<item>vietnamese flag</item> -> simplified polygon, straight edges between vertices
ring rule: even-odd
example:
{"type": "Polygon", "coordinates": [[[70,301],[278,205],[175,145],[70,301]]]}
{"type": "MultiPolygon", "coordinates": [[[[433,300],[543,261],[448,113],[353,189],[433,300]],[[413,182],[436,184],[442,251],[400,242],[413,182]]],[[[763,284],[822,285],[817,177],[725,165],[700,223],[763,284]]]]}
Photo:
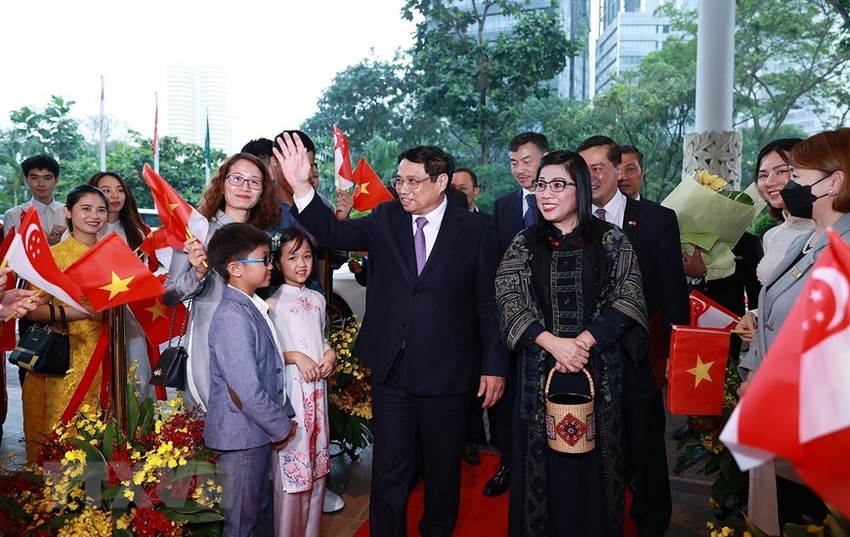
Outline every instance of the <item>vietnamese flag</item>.
{"type": "Polygon", "coordinates": [[[335,180],[337,188],[346,190],[355,185],[352,172],[348,141],[346,137],[336,124],[333,124],[334,146],[335,180]]]}
{"type": "Polygon", "coordinates": [[[168,241],[173,248],[182,249],[185,241],[193,237],[204,243],[206,239],[209,223],[207,219],[185,201],[170,185],[149,166],[145,164],[143,170],[143,179],[149,187],[158,213],[168,234],[168,241]]]}
{"type": "Polygon", "coordinates": [[[690,303],[690,312],[691,326],[695,326],[711,328],[722,328],[728,330],[734,329],[739,319],[737,315],[700,292],[692,290],[689,297],[690,303]]]}
{"type": "Polygon", "coordinates": [[[118,234],[113,232],[98,242],[69,267],[65,270],[65,274],[77,283],[96,311],[101,311],[133,301],[162,295],[166,290],[160,282],[141,261],[118,234]]]}
{"type": "Polygon", "coordinates": [[[671,338],[670,369],[668,381],[668,406],[672,414],[697,415],[722,415],[727,358],[730,344],[730,333],[726,330],[707,328],[689,327],[674,325],[671,338]]]}
{"type": "Polygon", "coordinates": [[[48,294],[64,302],[79,311],[89,314],[86,308],[77,301],[83,296],[80,288],[58,268],[52,254],[45,234],[40,222],[37,211],[31,210],[26,213],[21,222],[19,231],[13,234],[13,238],[4,258],[19,277],[48,294]]]}
{"type": "Polygon", "coordinates": [[[356,184],[353,196],[353,206],[355,210],[362,211],[371,210],[379,204],[386,201],[390,201],[394,199],[392,195],[384,185],[379,177],[374,171],[365,158],[361,157],[353,172],[353,178],[356,184]]]}
{"type": "Polygon", "coordinates": [[[850,516],[850,465],[846,462],[850,449],[850,320],[850,247],[830,229],[828,246],[820,254],[794,306],[782,325],[756,374],[720,436],[743,471],[755,467],[775,456],[787,458],[805,482],[824,500],[846,516],[850,516]]]}
{"type": "MultiPolygon", "coordinates": [[[[172,307],[166,306],[163,302],[161,295],[128,303],[129,307],[145,333],[147,338],[152,344],[157,346],[174,337],[185,334],[185,319],[188,314],[188,310],[182,303],[172,307]],[[173,323],[173,331],[171,327],[173,323]]],[[[167,275],[163,273],[156,278],[163,284],[167,275]]]]}
{"type": "MultiPolygon", "coordinates": [[[[15,331],[16,322],[14,319],[7,321],[0,320],[0,351],[5,351],[15,349],[17,342],[15,331]]],[[[8,232],[0,245],[0,258],[5,258],[7,252],[14,238],[16,228],[12,227],[8,232]]],[[[16,278],[13,273],[10,273],[6,280],[5,292],[14,288],[16,284],[16,278]]]]}
{"type": "Polygon", "coordinates": [[[167,229],[160,227],[153,230],[148,228],[144,239],[137,249],[139,251],[146,255],[148,259],[148,267],[153,273],[162,265],[167,268],[170,264],[172,249],[175,248],[182,250],[184,244],[179,244],[174,246],[169,241],[169,235],[167,229]]]}

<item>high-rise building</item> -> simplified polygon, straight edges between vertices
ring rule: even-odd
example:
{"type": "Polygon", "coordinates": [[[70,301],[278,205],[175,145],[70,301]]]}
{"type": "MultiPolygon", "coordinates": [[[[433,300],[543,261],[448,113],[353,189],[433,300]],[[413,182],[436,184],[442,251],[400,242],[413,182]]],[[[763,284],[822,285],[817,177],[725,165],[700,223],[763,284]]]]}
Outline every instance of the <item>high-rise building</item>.
{"type": "Polygon", "coordinates": [[[664,17],[656,17],[653,12],[665,0],[598,0],[598,9],[595,22],[597,31],[592,33],[592,45],[595,50],[595,66],[593,94],[601,93],[609,87],[616,75],[636,68],[643,57],[652,52],[660,49],[670,33],[669,21],[664,17]]]}
{"type": "Polygon", "coordinates": [[[170,136],[174,136],[184,142],[205,145],[207,115],[209,117],[210,139],[211,147],[229,152],[232,146],[231,125],[227,104],[228,100],[227,73],[223,68],[211,66],[196,67],[183,66],[168,66],[167,71],[166,111],[163,132],[170,136]]]}

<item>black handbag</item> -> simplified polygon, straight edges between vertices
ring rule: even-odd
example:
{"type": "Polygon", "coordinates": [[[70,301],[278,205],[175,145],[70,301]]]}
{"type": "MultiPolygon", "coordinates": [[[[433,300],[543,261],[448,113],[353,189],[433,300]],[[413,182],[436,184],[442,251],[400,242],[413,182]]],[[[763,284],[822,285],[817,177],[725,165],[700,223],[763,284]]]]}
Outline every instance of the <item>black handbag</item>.
{"type": "MultiPolygon", "coordinates": [[[[187,313],[184,318],[179,337],[176,345],[169,346],[162,351],[151,374],[150,384],[158,386],[169,387],[184,390],[186,385],[188,353],[182,345],[182,339],[185,332],[191,310],[191,301],[187,313]]],[[[172,312],[169,334],[169,342],[172,338],[174,325],[177,308],[175,307],[172,312]]]]}
{"type": "Polygon", "coordinates": [[[56,328],[55,307],[49,304],[50,320],[49,324],[33,324],[24,333],[15,349],[11,353],[8,359],[11,363],[29,371],[46,375],[65,376],[70,368],[70,342],[67,330],[67,323],[64,307],[59,306],[60,319],[60,326],[56,328]]]}

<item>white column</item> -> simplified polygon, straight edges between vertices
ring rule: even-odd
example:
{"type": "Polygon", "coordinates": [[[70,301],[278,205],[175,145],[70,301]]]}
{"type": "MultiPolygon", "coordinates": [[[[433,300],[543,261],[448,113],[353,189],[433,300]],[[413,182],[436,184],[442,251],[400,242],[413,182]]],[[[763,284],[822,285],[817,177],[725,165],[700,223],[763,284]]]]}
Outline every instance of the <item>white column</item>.
{"type": "Polygon", "coordinates": [[[735,0],[700,0],[699,4],[697,54],[695,132],[685,136],[683,174],[691,174],[701,169],[705,169],[726,179],[735,186],[740,185],[740,166],[741,138],[740,133],[732,131],[732,118],[735,19],[735,0]]]}

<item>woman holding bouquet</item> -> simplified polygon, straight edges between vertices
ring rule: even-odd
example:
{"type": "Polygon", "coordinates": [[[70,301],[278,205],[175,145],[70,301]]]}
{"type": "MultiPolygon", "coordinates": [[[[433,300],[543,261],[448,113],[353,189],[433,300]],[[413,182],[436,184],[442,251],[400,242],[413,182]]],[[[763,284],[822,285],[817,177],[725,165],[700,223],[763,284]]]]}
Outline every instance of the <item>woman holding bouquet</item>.
{"type": "MultiPolygon", "coordinates": [[[[227,284],[221,277],[210,271],[207,262],[206,245],[193,238],[186,241],[184,249],[174,251],[165,285],[164,302],[170,306],[186,300],[193,300],[188,337],[187,390],[193,402],[206,408],[210,386],[208,333],[212,315],[219,303],[227,284]]],[[[207,241],[224,225],[235,222],[246,223],[267,231],[277,226],[281,217],[281,209],[274,194],[270,174],[265,164],[255,156],[245,153],[238,153],[227,159],[211,179],[203,194],[198,211],[210,221],[207,241]]]]}
{"type": "MultiPolygon", "coordinates": [[[[791,178],[780,194],[788,213],[799,218],[811,218],[816,226],[812,233],[799,236],[791,243],[784,257],[766,281],[761,293],[757,328],[753,336],[749,352],[738,367],[743,380],[739,393],[743,394],[761,364],[782,324],[796,302],[817,257],[827,244],[826,230],[831,227],[846,241],[850,239],[850,184],[845,174],[850,173],[850,128],[841,128],[836,130],[819,133],[794,146],[790,153],[791,178]]],[[[786,461],[776,461],[776,495],[778,507],[778,525],[774,511],[772,529],[780,528],[787,522],[804,522],[803,514],[815,520],[822,520],[826,512],[822,502],[803,483],[786,461]]],[[[773,495],[772,490],[755,489],[753,495],[773,495]]],[[[745,327],[743,320],[738,328],[745,327]]]]}
{"type": "Polygon", "coordinates": [[[644,356],[648,339],[646,312],[638,264],[631,245],[620,229],[592,216],[590,172],[581,155],[567,151],[556,151],[543,156],[534,186],[539,216],[535,225],[519,233],[505,254],[495,280],[502,338],[510,349],[520,353],[518,391],[514,420],[517,425],[513,465],[522,471],[512,472],[509,525],[510,536],[534,535],[622,535],[624,487],[622,441],[622,391],[624,355],[636,359],[644,356]],[[587,368],[595,384],[596,448],[584,454],[565,454],[548,448],[545,423],[544,380],[552,368],[573,378],[556,378],[553,382],[583,382],[576,374],[587,368]]]}

